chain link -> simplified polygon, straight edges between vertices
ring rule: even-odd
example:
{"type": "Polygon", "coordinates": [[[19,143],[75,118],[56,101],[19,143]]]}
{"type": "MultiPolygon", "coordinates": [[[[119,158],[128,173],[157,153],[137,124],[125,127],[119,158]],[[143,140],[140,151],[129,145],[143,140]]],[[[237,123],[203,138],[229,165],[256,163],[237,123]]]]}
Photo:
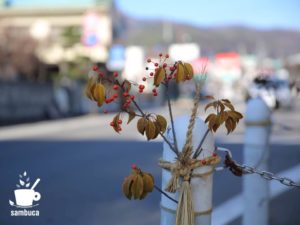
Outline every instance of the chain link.
{"type": "Polygon", "coordinates": [[[289,178],[276,176],[275,174],[267,171],[260,170],[250,166],[245,165],[241,165],[237,163],[235,164],[242,169],[244,174],[257,174],[259,175],[263,178],[267,180],[274,180],[278,181],[282,184],[287,186],[291,186],[298,187],[300,188],[300,184],[295,182],[289,178]]]}
{"type": "Polygon", "coordinates": [[[225,164],[225,167],[217,168],[218,171],[230,167],[230,170],[235,174],[233,170],[237,169],[236,168],[232,168],[232,165],[242,170],[243,174],[256,174],[260,175],[263,179],[270,180],[275,180],[279,182],[284,185],[292,187],[296,187],[300,188],[300,183],[297,183],[290,179],[285,177],[280,177],[276,175],[273,173],[266,171],[257,169],[253,167],[247,165],[243,165],[239,164],[232,159],[232,155],[230,151],[230,150],[223,148],[217,148],[217,150],[226,152],[226,158],[230,160],[230,164],[228,165],[225,164]]]}

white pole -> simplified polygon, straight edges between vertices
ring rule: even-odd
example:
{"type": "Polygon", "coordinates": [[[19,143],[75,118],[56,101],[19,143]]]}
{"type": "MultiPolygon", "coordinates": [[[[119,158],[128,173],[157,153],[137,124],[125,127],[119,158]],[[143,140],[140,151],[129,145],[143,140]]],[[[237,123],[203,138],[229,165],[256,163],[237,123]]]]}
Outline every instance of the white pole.
{"type": "MultiPolygon", "coordinates": [[[[247,165],[254,166],[262,170],[268,170],[269,168],[268,162],[269,156],[269,141],[271,130],[271,112],[265,103],[261,98],[256,98],[248,101],[246,110],[245,121],[246,128],[245,132],[244,151],[244,163],[247,165]]],[[[245,175],[243,179],[243,192],[244,204],[243,225],[251,225],[255,224],[264,225],[268,225],[269,197],[269,182],[257,175],[245,175]]]]}
{"type": "MultiPolygon", "coordinates": [[[[195,219],[195,225],[211,225],[212,194],[213,176],[209,175],[204,178],[194,178],[191,180],[192,198],[194,211],[196,212],[195,219]]],[[[161,225],[173,225],[175,224],[177,204],[172,201],[165,196],[161,194],[161,225]]],[[[189,123],[190,116],[183,116],[175,119],[174,124],[179,150],[181,151],[185,143],[186,134],[189,123]]],[[[201,119],[197,118],[193,132],[193,146],[194,150],[199,144],[207,129],[207,126],[201,119]]],[[[202,145],[203,149],[202,153],[198,157],[198,159],[202,159],[212,155],[215,147],[214,138],[210,131],[202,145]]],[[[175,162],[176,155],[172,152],[167,143],[164,142],[163,159],[170,162],[175,162]]],[[[168,170],[162,169],[162,190],[164,190],[171,177],[171,173],[168,170]]],[[[194,169],[195,173],[204,173],[209,171],[213,168],[210,166],[205,166],[200,168],[194,169]]],[[[167,136],[168,140],[173,144],[173,137],[172,130],[168,128],[167,136]]],[[[178,201],[178,192],[174,193],[167,193],[167,194],[178,201]]]]}

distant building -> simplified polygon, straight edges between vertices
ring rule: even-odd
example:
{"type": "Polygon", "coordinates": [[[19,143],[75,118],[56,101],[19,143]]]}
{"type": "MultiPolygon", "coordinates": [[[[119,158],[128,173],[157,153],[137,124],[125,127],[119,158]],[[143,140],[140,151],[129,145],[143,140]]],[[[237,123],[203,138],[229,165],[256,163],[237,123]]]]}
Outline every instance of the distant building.
{"type": "MultiPolygon", "coordinates": [[[[42,7],[14,7],[16,6],[6,7],[9,0],[0,0],[0,34],[7,28],[21,32],[16,32],[16,35],[23,35],[28,34],[39,41],[42,39],[46,39],[49,46],[49,41],[57,47],[59,46],[63,49],[65,40],[62,35],[72,28],[71,33],[75,30],[80,37],[79,43],[75,43],[77,48],[73,52],[69,49],[67,58],[72,60],[71,54],[82,54],[90,58],[95,61],[105,61],[107,57],[107,51],[112,42],[113,27],[111,9],[113,2],[112,0],[95,0],[95,4],[78,7],[73,6],[67,7],[47,7],[47,3],[42,7]]],[[[44,56],[45,59],[50,57],[44,56]]],[[[44,52],[52,52],[50,50],[44,52]]]]}

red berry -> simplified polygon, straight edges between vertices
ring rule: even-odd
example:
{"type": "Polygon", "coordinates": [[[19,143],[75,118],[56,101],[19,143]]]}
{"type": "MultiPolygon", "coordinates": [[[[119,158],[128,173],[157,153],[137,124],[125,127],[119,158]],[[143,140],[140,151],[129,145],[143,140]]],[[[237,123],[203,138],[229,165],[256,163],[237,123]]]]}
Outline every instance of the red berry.
{"type": "Polygon", "coordinates": [[[122,120],[120,118],[118,121],[118,124],[122,124],[122,120]]]}
{"type": "Polygon", "coordinates": [[[114,72],[113,76],[114,74],[114,77],[118,77],[118,72],[114,72]]]}
{"type": "Polygon", "coordinates": [[[158,96],[158,94],[159,93],[155,92],[154,91],[153,96],[158,96]]]}
{"type": "Polygon", "coordinates": [[[97,65],[94,65],[93,67],[93,71],[98,71],[98,69],[99,69],[97,65]]]}
{"type": "Polygon", "coordinates": [[[155,74],[152,72],[148,75],[153,76],[155,74]]]}
{"type": "Polygon", "coordinates": [[[162,57],[163,54],[161,53],[159,53],[159,57],[162,57]]]}
{"type": "Polygon", "coordinates": [[[159,64],[157,63],[153,64],[157,67],[159,64]]]}
{"type": "Polygon", "coordinates": [[[115,84],[114,86],[113,84],[113,89],[116,90],[118,90],[119,86],[115,84]]]}
{"type": "Polygon", "coordinates": [[[125,97],[129,96],[129,93],[128,92],[124,92],[123,95],[125,97]]]}
{"type": "Polygon", "coordinates": [[[116,92],[113,96],[114,99],[118,98],[118,94],[116,92]]]}
{"type": "Polygon", "coordinates": [[[131,103],[131,99],[126,99],[126,103],[129,104],[131,103]]]}
{"type": "Polygon", "coordinates": [[[146,77],[142,77],[144,78],[141,80],[146,81],[146,77]]]}
{"type": "Polygon", "coordinates": [[[169,58],[169,54],[166,54],[165,57],[168,58],[169,58]]]}
{"type": "Polygon", "coordinates": [[[206,160],[202,160],[201,162],[204,166],[206,164],[206,160]]]}
{"type": "Polygon", "coordinates": [[[157,89],[155,88],[151,91],[155,93],[156,91],[157,93],[157,89]]]}
{"type": "Polygon", "coordinates": [[[167,63],[164,63],[163,66],[164,68],[167,67],[167,63]]]}
{"type": "Polygon", "coordinates": [[[172,78],[172,75],[170,75],[166,78],[169,80],[173,79],[172,78]]]}
{"type": "Polygon", "coordinates": [[[110,103],[110,99],[106,99],[105,102],[107,104],[109,104],[110,103]]]}
{"type": "Polygon", "coordinates": [[[112,122],[111,121],[110,126],[114,126],[114,122],[112,122]]]}
{"type": "Polygon", "coordinates": [[[173,67],[172,65],[169,69],[172,71],[176,70],[175,69],[174,65],[173,67]]]}
{"type": "Polygon", "coordinates": [[[139,89],[143,89],[142,90],[146,87],[145,86],[141,84],[140,86],[139,84],[139,89]]]}
{"type": "Polygon", "coordinates": [[[103,72],[99,72],[99,77],[102,78],[104,77],[104,73],[103,72]]]}
{"type": "Polygon", "coordinates": [[[150,63],[151,61],[150,57],[149,59],[148,57],[147,62],[150,63]]]}
{"type": "Polygon", "coordinates": [[[133,95],[129,97],[132,99],[130,100],[134,100],[135,98],[135,96],[133,95]]]}
{"type": "Polygon", "coordinates": [[[122,128],[120,127],[118,127],[118,132],[122,131],[122,128]]]}
{"type": "Polygon", "coordinates": [[[137,169],[137,168],[136,164],[132,164],[131,168],[133,169],[137,169]]]}

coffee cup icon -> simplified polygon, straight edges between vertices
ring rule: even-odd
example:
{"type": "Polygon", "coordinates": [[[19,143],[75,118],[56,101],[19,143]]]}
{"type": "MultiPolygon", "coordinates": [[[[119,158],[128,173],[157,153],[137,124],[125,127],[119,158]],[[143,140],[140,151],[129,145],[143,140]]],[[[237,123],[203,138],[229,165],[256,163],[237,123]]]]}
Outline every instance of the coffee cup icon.
{"type": "MultiPolygon", "coordinates": [[[[35,182],[30,189],[17,189],[14,191],[16,203],[16,206],[25,207],[29,207],[33,206],[33,201],[39,201],[41,197],[41,195],[40,193],[35,191],[34,189],[37,185],[39,183],[40,179],[38,178],[35,182]]],[[[13,205],[13,202],[10,202],[11,205],[13,205]]]]}
{"type": "Polygon", "coordinates": [[[20,206],[31,206],[33,205],[33,201],[39,201],[41,197],[40,193],[35,191],[31,189],[18,189],[14,191],[16,202],[17,205],[20,206]]]}

